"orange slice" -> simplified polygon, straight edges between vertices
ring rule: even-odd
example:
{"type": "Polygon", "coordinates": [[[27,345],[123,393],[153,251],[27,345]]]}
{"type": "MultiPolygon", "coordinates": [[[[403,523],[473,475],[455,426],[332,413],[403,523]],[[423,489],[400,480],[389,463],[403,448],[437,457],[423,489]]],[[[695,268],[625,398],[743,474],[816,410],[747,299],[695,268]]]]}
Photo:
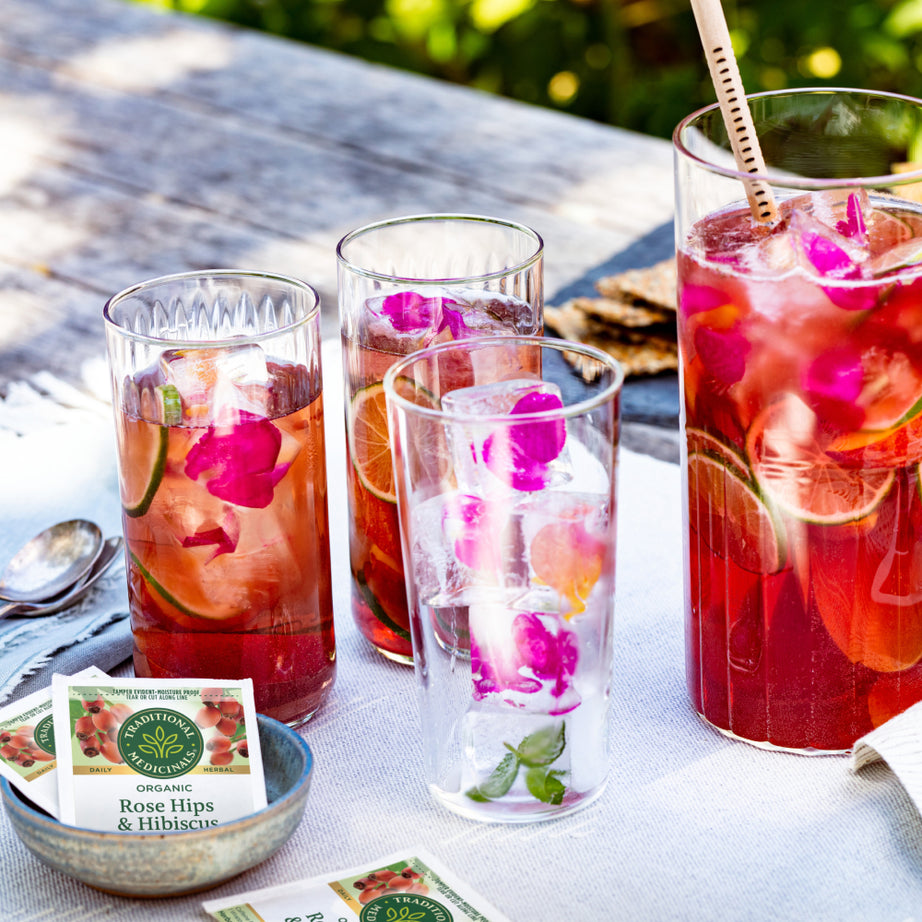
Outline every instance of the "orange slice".
{"type": "Polygon", "coordinates": [[[396,502],[394,477],[390,451],[385,394],[383,384],[375,383],[356,392],[351,402],[348,423],[349,446],[353,465],[364,488],[380,499],[390,503],[396,502]]]}
{"type": "MultiPolygon", "coordinates": [[[[379,382],[362,388],[355,393],[350,404],[348,420],[348,437],[352,463],[363,486],[376,497],[388,503],[396,503],[395,483],[390,449],[387,411],[384,386],[379,382]]],[[[414,403],[434,407],[437,402],[431,393],[408,378],[396,377],[395,384],[399,394],[414,403]]]]}
{"type": "Polygon", "coordinates": [[[801,399],[793,394],[787,394],[763,410],[755,419],[747,436],[747,454],[760,491],[786,513],[799,520],[824,525],[841,524],[860,520],[875,510],[891,487],[895,475],[892,469],[869,469],[843,466],[823,449],[817,439],[817,417],[801,399]]]}

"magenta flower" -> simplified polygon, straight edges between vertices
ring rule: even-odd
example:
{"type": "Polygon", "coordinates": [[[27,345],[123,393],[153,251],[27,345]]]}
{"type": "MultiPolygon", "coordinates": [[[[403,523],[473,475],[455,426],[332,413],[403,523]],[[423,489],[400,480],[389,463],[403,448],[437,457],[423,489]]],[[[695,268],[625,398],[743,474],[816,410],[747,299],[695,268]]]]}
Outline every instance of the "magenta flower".
{"type": "Polygon", "coordinates": [[[861,428],[866,412],[856,403],[864,387],[864,372],[859,351],[847,345],[820,354],[804,369],[801,383],[805,401],[819,418],[840,428],[850,430],[861,428]]]}
{"type": "MultiPolygon", "coordinates": [[[[796,209],[791,216],[790,225],[798,245],[805,258],[822,278],[853,284],[822,286],[822,290],[836,306],[849,311],[869,310],[877,304],[879,292],[876,287],[861,284],[864,279],[863,265],[854,258],[849,250],[842,246],[835,238],[846,244],[846,236],[835,231],[796,209]]],[[[838,223],[849,232],[848,237],[867,233],[857,196],[850,196],[848,206],[848,221],[838,223]]]]}
{"type": "Polygon", "coordinates": [[[277,464],[281,443],[281,433],[269,419],[240,409],[237,422],[232,424],[212,424],[188,453],[184,472],[194,481],[204,476],[206,489],[213,495],[236,505],[254,508],[264,508],[271,503],[275,486],[288,470],[289,463],[277,464]]]}
{"type": "Polygon", "coordinates": [[[861,206],[860,198],[857,193],[851,193],[848,197],[846,207],[846,219],[838,221],[836,225],[837,232],[846,237],[858,239],[862,242],[866,242],[868,238],[867,228],[861,206]]]}
{"type": "Polygon", "coordinates": [[[684,285],[680,292],[680,301],[679,306],[683,316],[689,317],[699,313],[723,307],[729,303],[729,298],[726,292],[707,286],[694,284],[684,285]]]}
{"type": "Polygon", "coordinates": [[[574,633],[559,625],[556,633],[549,630],[539,613],[518,613],[513,620],[511,638],[503,638],[483,649],[473,635],[471,642],[471,659],[475,700],[481,700],[491,693],[517,692],[531,695],[545,689],[555,701],[548,714],[565,714],[579,705],[580,699],[571,682],[579,659],[578,642],[574,633]]]}
{"type": "Polygon", "coordinates": [[[490,521],[490,506],[486,501],[476,496],[464,494],[452,497],[448,500],[443,515],[443,527],[450,537],[454,537],[454,549],[456,558],[464,565],[473,569],[483,569],[498,561],[500,553],[497,530],[490,521]]]}
{"type": "Polygon", "coordinates": [[[465,323],[462,314],[462,305],[452,299],[445,299],[439,296],[427,297],[412,291],[402,291],[388,295],[383,299],[381,312],[390,322],[396,331],[403,333],[412,333],[433,330],[432,338],[448,328],[453,339],[460,339],[475,335],[465,323]]]}
{"type": "Polygon", "coordinates": [[[742,379],[745,372],[746,359],[751,349],[751,345],[742,332],[738,322],[725,329],[717,329],[706,326],[700,326],[695,330],[694,337],[695,348],[702,362],[712,377],[726,386],[732,385],[742,379]]]}
{"type": "MultiPolygon", "coordinates": [[[[490,434],[484,442],[482,451],[484,463],[497,477],[517,490],[532,492],[544,488],[550,480],[549,464],[560,455],[566,441],[566,427],[563,418],[504,426],[490,434]]],[[[561,409],[564,405],[556,394],[533,391],[520,398],[510,411],[510,416],[561,409]]]]}
{"type": "Polygon", "coordinates": [[[238,543],[240,534],[240,524],[235,514],[229,512],[226,518],[224,526],[218,526],[200,529],[192,535],[183,538],[181,543],[184,548],[209,546],[214,545],[215,548],[208,562],[223,554],[234,552],[238,543]]]}

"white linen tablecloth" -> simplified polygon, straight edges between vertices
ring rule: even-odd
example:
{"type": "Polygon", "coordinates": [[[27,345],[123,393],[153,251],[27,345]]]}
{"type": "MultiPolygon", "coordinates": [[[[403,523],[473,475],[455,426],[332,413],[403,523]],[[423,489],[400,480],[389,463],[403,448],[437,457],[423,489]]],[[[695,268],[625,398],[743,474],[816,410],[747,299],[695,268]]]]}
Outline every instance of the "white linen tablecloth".
{"type": "Polygon", "coordinates": [[[700,723],[687,702],[684,679],[679,470],[676,466],[624,451],[620,466],[616,646],[611,721],[613,752],[609,784],[602,798],[584,812],[531,827],[482,825],[451,815],[431,801],[423,784],[413,672],[373,654],[353,626],[349,606],[340,366],[336,344],[327,344],[324,355],[338,674],[330,700],[301,731],[315,753],[315,771],[305,818],[290,841],[269,861],[205,895],[139,902],[96,892],[39,864],[16,839],[5,816],[0,817],[0,918],[24,922],[58,918],[73,922],[103,918],[139,922],[206,919],[200,901],[351,867],[415,845],[423,846],[516,922],[589,922],[593,920],[807,920],[899,922],[922,918],[922,819],[895,777],[883,763],[854,774],[846,757],[806,757],[768,752],[726,739],[700,723]]]}

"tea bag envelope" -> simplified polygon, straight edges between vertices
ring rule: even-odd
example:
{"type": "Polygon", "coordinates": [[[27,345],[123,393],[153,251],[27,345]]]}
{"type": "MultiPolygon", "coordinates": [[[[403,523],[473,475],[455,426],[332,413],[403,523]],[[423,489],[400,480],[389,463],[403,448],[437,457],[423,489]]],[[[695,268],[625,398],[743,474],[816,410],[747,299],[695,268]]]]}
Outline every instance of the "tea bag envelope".
{"type": "MultiPolygon", "coordinates": [[[[4,777],[33,803],[54,817],[58,818],[57,776],[52,711],[52,689],[45,688],[0,707],[0,776],[4,777]]],[[[94,666],[78,673],[75,677],[87,681],[106,678],[106,674],[94,666]]]]}
{"type": "Polygon", "coordinates": [[[55,675],[53,681],[53,706],[55,745],[59,762],[58,783],[59,817],[62,822],[86,828],[118,832],[178,832],[207,828],[245,816],[266,806],[267,802],[251,680],[127,679],[88,682],[55,675]]]}

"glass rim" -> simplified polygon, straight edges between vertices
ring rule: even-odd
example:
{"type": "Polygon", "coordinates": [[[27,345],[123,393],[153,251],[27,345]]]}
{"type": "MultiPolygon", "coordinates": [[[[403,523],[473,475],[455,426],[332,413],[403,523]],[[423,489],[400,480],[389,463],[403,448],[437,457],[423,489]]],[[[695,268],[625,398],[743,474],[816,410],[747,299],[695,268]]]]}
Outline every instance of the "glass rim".
{"type": "Polygon", "coordinates": [[[614,399],[622,389],[625,377],[623,366],[620,362],[600,349],[584,343],[537,335],[492,335],[451,341],[420,349],[403,357],[390,366],[382,380],[387,402],[419,416],[479,424],[501,424],[535,422],[580,416],[593,409],[614,399]],[[559,352],[575,352],[593,359],[612,372],[612,380],[597,394],[556,409],[517,414],[511,418],[509,414],[448,413],[440,408],[430,407],[415,403],[403,397],[396,391],[395,382],[398,377],[409,377],[405,372],[415,362],[460,348],[464,349],[512,345],[532,345],[549,348],[559,352]]]}
{"type": "Polygon", "coordinates": [[[316,319],[321,312],[321,300],[318,292],[311,284],[292,276],[259,270],[215,268],[217,269],[194,270],[152,277],[128,286],[107,299],[103,307],[103,316],[107,327],[126,339],[148,344],[181,345],[188,348],[215,347],[238,344],[243,340],[257,342],[291,332],[316,319]],[[262,333],[248,333],[205,339],[198,338],[185,340],[137,332],[129,329],[113,317],[111,309],[118,303],[140,292],[176,283],[203,280],[263,280],[279,283],[307,293],[313,298],[313,304],[303,317],[262,333]]]}
{"type": "Polygon", "coordinates": [[[337,262],[344,268],[364,278],[383,282],[425,284],[456,284],[460,282],[482,282],[501,278],[523,271],[538,262],[543,257],[544,241],[539,233],[527,225],[512,220],[483,215],[450,212],[446,213],[429,213],[408,215],[372,222],[351,231],[341,238],[336,247],[337,262]],[[495,225],[518,231],[535,242],[535,251],[529,256],[500,270],[483,274],[436,278],[420,278],[381,272],[359,266],[344,255],[344,249],[350,243],[369,233],[391,227],[407,224],[439,221],[443,222],[454,221],[495,225]]]}
{"type": "MultiPolygon", "coordinates": [[[[692,124],[719,109],[719,103],[715,102],[694,111],[681,120],[673,131],[672,141],[674,152],[712,173],[728,178],[745,182],[764,181],[775,187],[800,189],[808,191],[884,185],[891,186],[905,185],[922,181],[922,168],[897,174],[885,174],[877,176],[841,178],[824,178],[802,177],[769,168],[762,172],[748,172],[714,163],[703,156],[694,153],[686,146],[683,137],[692,124]]],[[[816,95],[859,95],[907,103],[918,109],[922,116],[922,99],[891,92],[845,87],[803,87],[759,92],[746,95],[745,100],[749,101],[774,97],[816,95]]],[[[725,152],[732,153],[728,147],[725,152]]]]}

